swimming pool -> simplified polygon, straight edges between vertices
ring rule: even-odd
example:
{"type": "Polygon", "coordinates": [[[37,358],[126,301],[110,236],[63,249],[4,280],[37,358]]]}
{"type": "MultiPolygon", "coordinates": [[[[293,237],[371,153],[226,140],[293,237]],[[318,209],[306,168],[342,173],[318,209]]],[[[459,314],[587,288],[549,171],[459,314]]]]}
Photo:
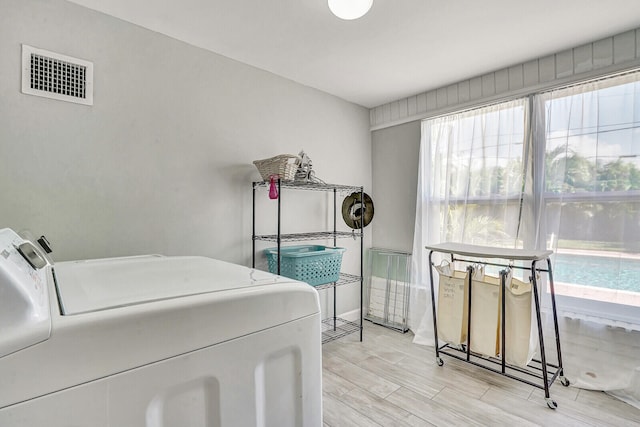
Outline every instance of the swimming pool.
{"type": "Polygon", "coordinates": [[[559,282],[602,288],[640,292],[640,259],[614,257],[579,255],[559,253],[553,256],[553,273],[554,281],[559,282]]]}

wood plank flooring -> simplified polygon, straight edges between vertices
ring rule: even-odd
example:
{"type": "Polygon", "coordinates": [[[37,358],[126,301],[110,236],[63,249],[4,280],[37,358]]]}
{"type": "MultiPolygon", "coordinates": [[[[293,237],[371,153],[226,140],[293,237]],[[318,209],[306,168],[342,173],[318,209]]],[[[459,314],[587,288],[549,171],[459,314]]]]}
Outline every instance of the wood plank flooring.
{"type": "Polygon", "coordinates": [[[555,411],[547,407],[542,390],[445,356],[445,366],[436,366],[433,348],[412,344],[413,335],[409,332],[404,334],[365,321],[364,342],[359,342],[357,333],[323,345],[323,411],[325,427],[356,426],[640,426],[640,410],[603,393],[562,386],[557,380],[551,388],[551,396],[559,405],[555,411]]]}

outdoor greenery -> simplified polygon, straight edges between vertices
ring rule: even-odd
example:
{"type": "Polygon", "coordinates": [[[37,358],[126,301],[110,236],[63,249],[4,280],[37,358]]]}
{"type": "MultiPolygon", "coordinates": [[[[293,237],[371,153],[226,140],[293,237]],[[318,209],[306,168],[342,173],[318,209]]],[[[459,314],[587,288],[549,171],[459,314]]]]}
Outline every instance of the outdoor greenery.
{"type": "MultiPolygon", "coordinates": [[[[546,206],[548,218],[559,218],[559,231],[563,238],[561,247],[636,252],[640,249],[640,243],[629,237],[637,235],[640,215],[640,201],[637,196],[640,190],[640,169],[633,163],[620,158],[609,162],[595,161],[573,151],[564,144],[546,153],[545,162],[546,193],[585,195],[586,199],[548,200],[546,206]],[[600,199],[595,193],[617,192],[623,199],[600,199]],[[584,236],[591,236],[593,243],[584,242],[584,236]],[[624,224],[612,229],[610,224],[624,224]]],[[[466,198],[466,203],[447,206],[443,213],[447,215],[447,239],[499,246],[512,245],[517,230],[505,224],[505,218],[518,213],[517,201],[523,189],[522,159],[516,158],[500,165],[489,166],[482,164],[469,169],[467,173],[460,172],[464,165],[453,165],[450,172],[457,180],[452,179],[450,189],[452,199],[466,198]],[[502,202],[499,207],[489,201],[495,197],[502,202]],[[515,198],[506,200],[510,196],[515,198]]]]}
{"type": "MultiPolygon", "coordinates": [[[[621,158],[608,162],[591,160],[574,151],[565,145],[561,145],[546,153],[545,160],[545,180],[547,192],[560,193],[627,191],[640,190],[640,169],[636,165],[621,158]]],[[[474,197],[485,197],[493,195],[518,195],[522,189],[522,158],[509,159],[505,166],[484,166],[478,170],[471,169],[467,188],[464,182],[459,183],[455,181],[451,181],[450,194],[454,196],[464,194],[474,197]]],[[[453,165],[450,172],[452,176],[459,176],[459,168],[464,166],[453,165]]]]}
{"type": "Polygon", "coordinates": [[[558,193],[594,192],[613,191],[623,191],[640,190],[640,171],[635,164],[618,159],[611,162],[595,162],[588,159],[572,150],[565,145],[561,145],[546,153],[545,175],[547,191],[558,193]]]}
{"type": "Polygon", "coordinates": [[[483,206],[471,204],[464,206],[448,206],[445,213],[448,215],[446,235],[446,241],[466,242],[473,244],[495,246],[505,246],[510,247],[513,243],[513,238],[505,229],[505,221],[490,215],[491,209],[487,209],[487,206],[483,206]],[[486,214],[482,212],[489,210],[486,214]]]}

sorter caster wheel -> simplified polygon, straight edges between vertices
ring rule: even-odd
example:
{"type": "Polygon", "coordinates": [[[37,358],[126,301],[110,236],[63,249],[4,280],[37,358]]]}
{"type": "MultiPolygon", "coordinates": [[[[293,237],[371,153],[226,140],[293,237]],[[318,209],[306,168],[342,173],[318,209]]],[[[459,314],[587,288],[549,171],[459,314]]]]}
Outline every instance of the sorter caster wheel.
{"type": "Polygon", "coordinates": [[[444,362],[442,358],[438,357],[437,356],[436,361],[438,366],[443,366],[444,362]]]}
{"type": "Polygon", "coordinates": [[[546,400],[547,405],[549,408],[554,410],[557,409],[558,406],[556,402],[553,400],[549,398],[544,399],[546,400]]]}
{"type": "Polygon", "coordinates": [[[560,380],[561,384],[566,387],[568,387],[570,384],[570,382],[566,377],[562,376],[561,375],[560,380]]]}

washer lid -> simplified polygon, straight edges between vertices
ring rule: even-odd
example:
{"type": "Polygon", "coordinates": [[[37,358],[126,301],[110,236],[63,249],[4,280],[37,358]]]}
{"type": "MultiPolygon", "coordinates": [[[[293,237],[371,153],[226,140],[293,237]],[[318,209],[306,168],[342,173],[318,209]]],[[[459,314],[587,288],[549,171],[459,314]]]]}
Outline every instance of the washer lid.
{"type": "Polygon", "coordinates": [[[146,303],[192,295],[201,294],[275,283],[291,282],[291,280],[258,270],[204,257],[167,257],[156,255],[90,260],[55,263],[54,268],[55,280],[63,315],[71,315],[146,303]]]}

